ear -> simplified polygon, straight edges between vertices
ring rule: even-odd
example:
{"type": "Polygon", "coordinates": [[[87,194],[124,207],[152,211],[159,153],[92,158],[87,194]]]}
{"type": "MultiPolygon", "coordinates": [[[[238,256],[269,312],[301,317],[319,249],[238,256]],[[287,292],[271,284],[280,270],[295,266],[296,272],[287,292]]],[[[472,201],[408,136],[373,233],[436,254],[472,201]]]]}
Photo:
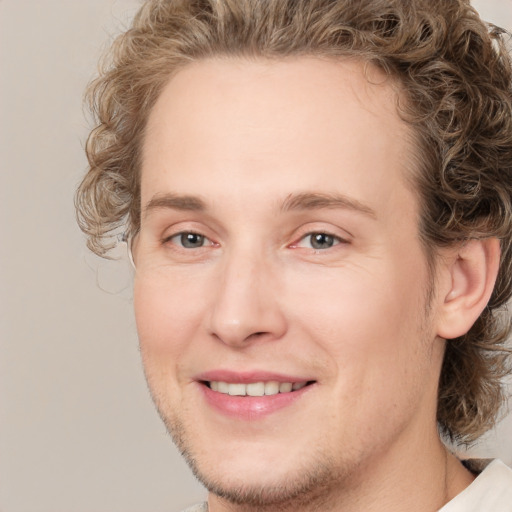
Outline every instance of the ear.
{"type": "Polygon", "coordinates": [[[486,306],[491,296],[498,272],[500,256],[500,244],[498,239],[493,238],[478,240],[469,240],[462,245],[450,250],[450,254],[445,259],[439,270],[438,281],[440,288],[439,304],[440,308],[437,325],[437,333],[441,338],[448,339],[456,338],[467,333],[486,306]]]}

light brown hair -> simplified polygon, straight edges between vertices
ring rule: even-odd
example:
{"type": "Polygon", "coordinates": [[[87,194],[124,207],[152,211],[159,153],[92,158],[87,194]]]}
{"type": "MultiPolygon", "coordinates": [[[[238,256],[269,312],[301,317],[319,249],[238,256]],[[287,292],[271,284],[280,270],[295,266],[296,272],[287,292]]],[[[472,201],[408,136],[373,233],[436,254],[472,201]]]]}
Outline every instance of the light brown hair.
{"type": "Polygon", "coordinates": [[[421,206],[419,233],[430,262],[435,261],[435,249],[474,238],[498,237],[501,243],[501,261],[497,282],[488,306],[466,336],[447,342],[438,396],[438,421],[442,432],[456,441],[470,443],[492,426],[504,397],[501,378],[510,370],[505,343],[511,327],[505,306],[512,292],[512,115],[511,62],[505,47],[506,33],[495,26],[484,24],[467,0],[151,0],[144,3],[128,31],[117,38],[104,61],[102,71],[89,88],[88,99],[97,123],[89,138],[86,149],[90,167],[75,196],[79,225],[88,236],[88,247],[103,256],[113,244],[110,235],[124,225],[132,234],[138,230],[140,217],[139,169],[146,119],[160,92],[173,74],[189,62],[217,56],[258,57],[277,59],[303,55],[356,58],[379,67],[400,84],[402,101],[398,107],[402,118],[412,126],[417,145],[416,168],[412,173],[421,206]]]}

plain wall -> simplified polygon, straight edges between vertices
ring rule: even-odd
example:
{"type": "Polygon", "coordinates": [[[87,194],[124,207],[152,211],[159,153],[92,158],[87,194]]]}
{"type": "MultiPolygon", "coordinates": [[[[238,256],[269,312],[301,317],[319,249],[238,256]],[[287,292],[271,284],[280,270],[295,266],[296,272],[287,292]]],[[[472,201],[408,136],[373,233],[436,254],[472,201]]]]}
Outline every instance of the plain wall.
{"type": "MultiPolygon", "coordinates": [[[[149,398],[140,363],[132,310],[130,272],[126,261],[104,262],[88,253],[74,219],[73,193],[86,167],[83,147],[89,125],[82,110],[82,92],[93,73],[102,48],[129,20],[139,3],[134,0],[0,0],[0,365],[0,512],[174,512],[201,499],[206,495],[188,471],[166,433],[149,398]]],[[[473,452],[479,455],[498,456],[512,465],[512,415],[473,452]]],[[[512,5],[510,0],[481,0],[475,3],[486,18],[512,28],[512,5]]]]}

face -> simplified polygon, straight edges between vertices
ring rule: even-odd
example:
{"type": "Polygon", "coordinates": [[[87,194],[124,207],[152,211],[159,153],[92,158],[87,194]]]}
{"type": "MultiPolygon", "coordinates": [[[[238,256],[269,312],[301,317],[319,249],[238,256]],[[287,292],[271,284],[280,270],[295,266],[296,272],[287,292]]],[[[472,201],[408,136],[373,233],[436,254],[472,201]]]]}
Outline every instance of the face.
{"type": "Polygon", "coordinates": [[[269,504],[315,494],[313,490],[347,486],[385,461],[415,456],[409,448],[435,433],[436,394],[441,354],[435,342],[435,306],[425,304],[430,277],[418,236],[418,202],[405,177],[410,170],[410,133],[395,111],[395,89],[376,73],[371,85],[359,63],[302,58],[283,61],[212,60],[190,64],[172,77],[150,115],[144,146],[141,183],[142,225],[136,244],[135,309],[143,361],[150,389],[163,419],[200,478],[214,493],[234,502],[269,504]]]}

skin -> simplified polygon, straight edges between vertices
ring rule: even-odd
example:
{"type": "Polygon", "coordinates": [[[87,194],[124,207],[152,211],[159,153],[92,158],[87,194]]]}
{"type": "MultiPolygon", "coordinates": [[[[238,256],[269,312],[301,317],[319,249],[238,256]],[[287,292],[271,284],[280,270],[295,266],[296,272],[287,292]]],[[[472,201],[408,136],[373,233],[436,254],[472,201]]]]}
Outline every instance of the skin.
{"type": "Polygon", "coordinates": [[[375,71],[370,85],[360,63],[303,58],[281,61],[223,59],[189,64],[170,80],[150,114],[144,145],[141,180],[142,226],[135,245],[135,311],[146,377],[160,414],[197,475],[210,491],[210,511],[288,510],[389,511],[436,511],[471,482],[472,477],[442,446],[436,428],[436,393],[445,342],[437,335],[446,319],[445,305],[450,279],[441,277],[428,305],[427,297],[432,281],[418,236],[418,200],[406,177],[412,164],[409,129],[395,113],[395,88],[375,71]],[[264,371],[297,376],[313,382],[297,400],[270,414],[249,419],[223,414],[208,403],[196,376],[216,369],[240,372],[264,371]],[[345,202],[312,208],[300,194],[313,194],[324,197],[341,196],[345,202]],[[192,232],[204,236],[204,245],[194,248],[182,247],[180,233],[192,232]],[[333,246],[312,247],[310,233],[332,234],[333,246]],[[289,197],[301,197],[292,208],[289,197]]]}

